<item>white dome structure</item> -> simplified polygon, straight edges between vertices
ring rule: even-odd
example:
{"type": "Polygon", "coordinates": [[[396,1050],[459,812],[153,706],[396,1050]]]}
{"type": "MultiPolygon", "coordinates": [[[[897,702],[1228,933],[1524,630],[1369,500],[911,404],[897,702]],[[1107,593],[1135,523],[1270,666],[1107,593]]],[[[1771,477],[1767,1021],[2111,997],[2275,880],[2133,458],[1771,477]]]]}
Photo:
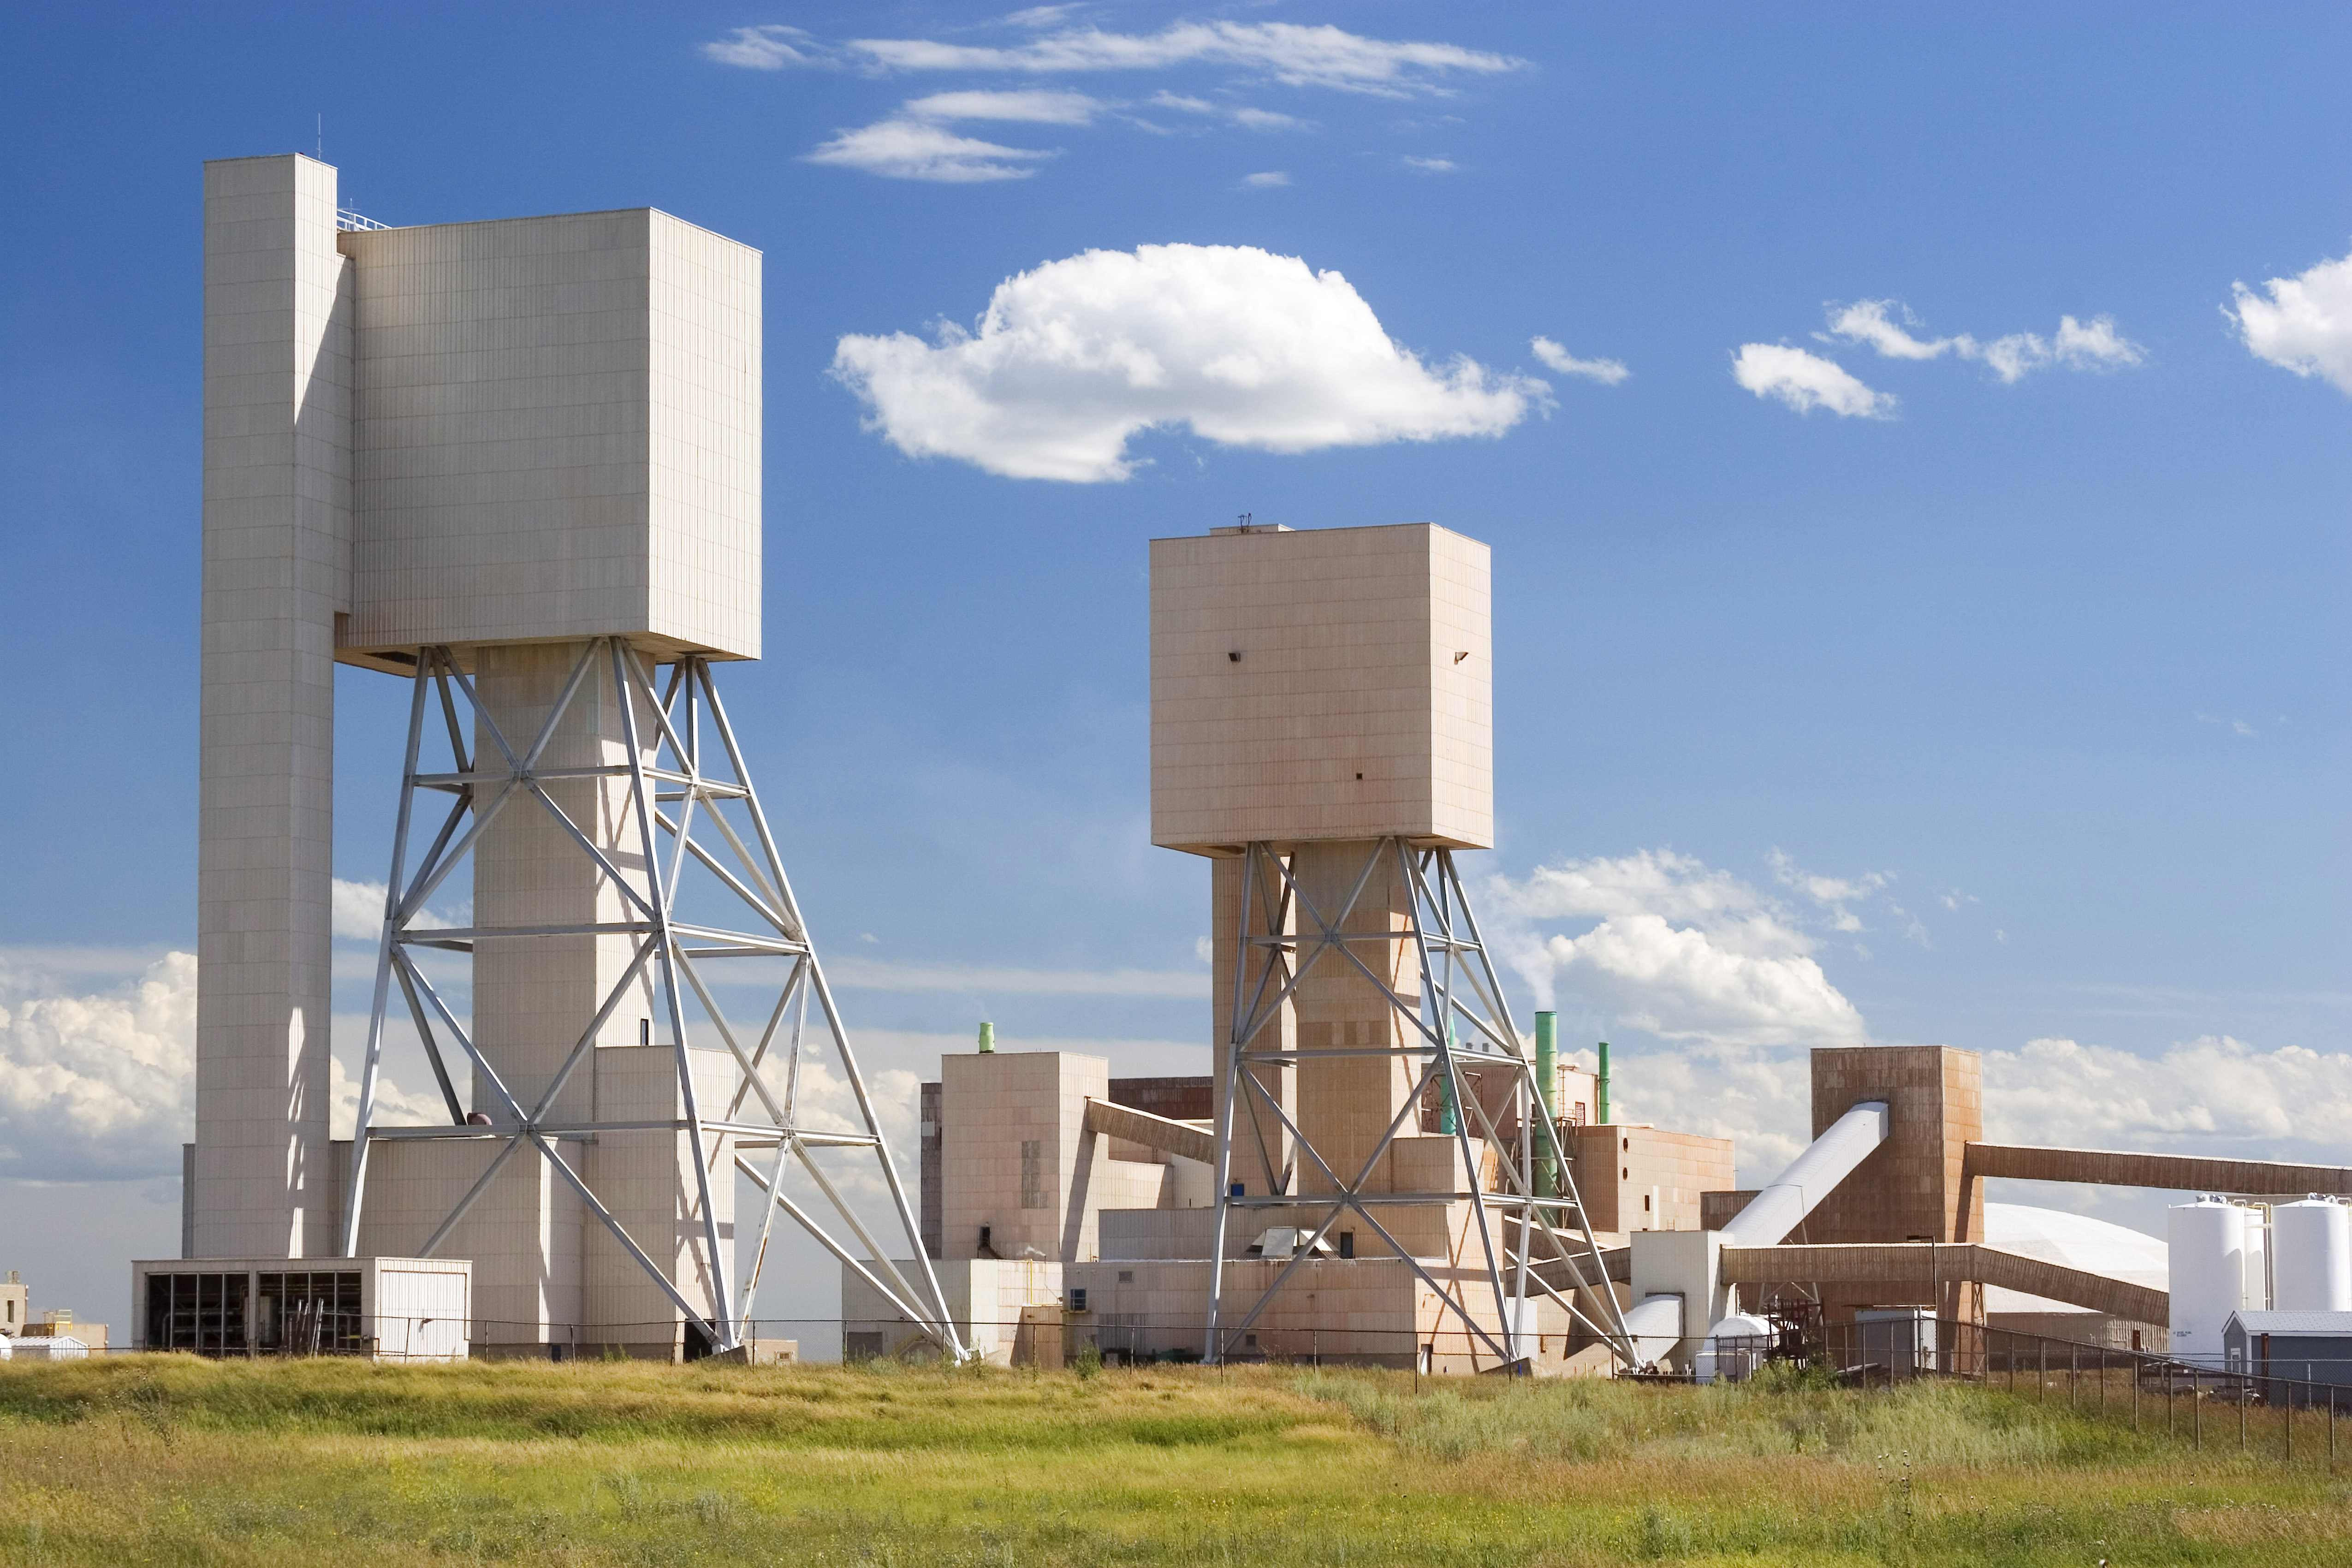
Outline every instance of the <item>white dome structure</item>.
{"type": "MultiPolygon", "coordinates": [[[[1987,1202],[1984,1205],[1986,1245],[1993,1248],[2158,1289],[2168,1289],[2168,1244],[2164,1239],[2090,1216],[2035,1206],[1987,1202]]],[[[1987,1313],[2092,1313],[2090,1309],[1996,1287],[1985,1288],[1987,1313]]]]}

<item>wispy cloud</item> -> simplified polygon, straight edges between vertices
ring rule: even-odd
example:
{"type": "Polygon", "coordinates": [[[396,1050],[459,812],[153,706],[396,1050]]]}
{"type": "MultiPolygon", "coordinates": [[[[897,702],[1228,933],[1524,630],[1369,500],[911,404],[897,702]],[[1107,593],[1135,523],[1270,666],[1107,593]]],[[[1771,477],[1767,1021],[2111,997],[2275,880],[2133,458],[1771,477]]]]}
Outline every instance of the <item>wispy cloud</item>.
{"type": "Polygon", "coordinates": [[[1770,397],[1802,414],[1822,407],[1843,417],[1891,418],[1898,402],[1893,395],[1874,391],[1835,363],[1792,346],[1749,342],[1740,347],[1732,366],[1736,383],[1762,398],[1770,397]]]}
{"type": "Polygon", "coordinates": [[[902,106],[902,113],[916,119],[943,121],[977,120],[1057,124],[1087,124],[1103,107],[1097,100],[1077,92],[1047,90],[967,90],[935,94],[909,100],[902,106]]]}
{"type": "Polygon", "coordinates": [[[2121,335],[2111,316],[2095,316],[2087,323],[2063,314],[2053,338],[2021,331],[1983,342],[1967,332],[1932,339],[1915,336],[1908,329],[1924,325],[1908,309],[1894,300],[1866,300],[1845,305],[1830,304],[1828,331],[1816,335],[1825,342],[1838,341],[1869,346],[1883,357],[1916,361],[1931,360],[1948,354],[1986,364],[2003,384],[2013,384],[2034,371],[2053,366],[2081,371],[2116,370],[2145,363],[2145,348],[2121,335]]]}
{"type": "Polygon", "coordinates": [[[985,994],[1068,995],[1190,999],[1204,997],[1209,994],[1210,977],[1203,972],[1130,970],[1096,971],[1046,970],[1000,966],[905,963],[851,957],[828,962],[824,971],[831,983],[845,988],[905,992],[949,992],[985,994]]]}
{"type": "Polygon", "coordinates": [[[1262,132],[1312,130],[1312,122],[1295,116],[1253,106],[1221,103],[1197,97],[1161,90],[1146,101],[1150,106],[1187,114],[1223,121],[1248,130],[1262,132]]]}
{"type": "Polygon", "coordinates": [[[1862,921],[1848,907],[1881,890],[1892,880],[1891,874],[1875,872],[1843,879],[1805,871],[1785,852],[1776,847],[1767,853],[1767,862],[1780,883],[1812,901],[1827,912],[1833,929],[1845,933],[1864,930],[1862,921]]]}
{"type": "Polygon", "coordinates": [[[1428,173],[1454,173],[1459,166],[1452,160],[1441,157],[1428,157],[1407,155],[1401,160],[1406,166],[1428,173]]]}
{"type": "Polygon", "coordinates": [[[1866,344],[1885,357],[1916,360],[1934,359],[1958,346],[1966,339],[1950,337],[1929,340],[1915,339],[1905,327],[1919,324],[1916,317],[1891,300],[1860,301],[1843,307],[1831,306],[1827,336],[1866,344]],[[1900,310],[1906,324],[1898,325],[1889,313],[1900,310]]]}
{"type": "Polygon", "coordinates": [[[2352,253],[2343,258],[2316,264],[2293,278],[2267,279],[2261,293],[2241,282],[2232,283],[2235,309],[2223,308],[2248,350],[2259,359],[2305,377],[2316,376],[2352,395],[2352,253]]]}
{"type": "Polygon", "coordinates": [[[1464,357],[1435,366],[1391,340],[1368,304],[1338,271],[1312,272],[1302,259],[1244,247],[1164,245],[1127,252],[1092,251],[1042,266],[1000,284],[973,331],[945,324],[929,343],[908,333],[841,338],[832,373],[871,409],[868,426],[910,457],[952,457],[1003,476],[1087,482],[1125,479],[1133,469],[1126,444],[1146,428],[1183,426],[1206,441],[1286,454],[1400,441],[1501,435],[1546,401],[1544,384],[1489,370],[1464,357]]]}
{"type": "MultiPolygon", "coordinates": [[[[742,27],[703,46],[705,57],[723,65],[762,70],[851,68],[871,76],[947,70],[1014,78],[1226,66],[1286,85],[1396,97],[1444,93],[1454,79],[1521,69],[1525,60],[1446,44],[1369,38],[1329,26],[1227,22],[1181,24],[1147,36],[1063,26],[1063,8],[1040,6],[1000,20],[998,26],[1054,29],[1009,45],[976,45],[926,38],[819,40],[803,29],[779,26],[742,27]]],[[[943,127],[961,120],[1086,126],[1117,107],[1077,92],[974,89],[918,97],[876,123],[839,132],[803,160],[897,178],[958,184],[1028,178],[1053,152],[1013,147],[955,134],[943,127]]],[[[1163,89],[1148,103],[1260,133],[1312,130],[1315,122],[1275,109],[1163,89]]],[[[1169,129],[1121,110],[1116,117],[1144,130],[1165,133],[1169,129]]],[[[1411,159],[1408,163],[1430,172],[1452,168],[1445,159],[1411,159]]]]}
{"type": "Polygon", "coordinates": [[[1240,183],[1246,188],[1262,189],[1285,187],[1290,185],[1292,182],[1287,173],[1276,171],[1267,171],[1246,174],[1240,183]]]}
{"type": "Polygon", "coordinates": [[[754,69],[775,70],[790,67],[825,68],[835,63],[808,32],[781,24],[735,28],[726,37],[703,45],[704,55],[719,63],[754,69]]]}
{"type": "MultiPolygon", "coordinates": [[[[1119,34],[1094,28],[1070,28],[1010,47],[974,46],[919,38],[848,40],[840,50],[868,69],[908,72],[939,70],[1045,74],[1161,69],[1202,62],[1261,71],[1286,84],[1396,96],[1441,91],[1449,78],[1513,72],[1528,63],[1512,57],[1441,43],[1373,39],[1333,26],[1273,23],[1182,23],[1151,35],[1119,34]]],[[[776,37],[772,45],[804,55],[809,49],[798,35],[776,37]]],[[[730,64],[764,64],[762,59],[723,57],[715,52],[738,41],[710,47],[714,57],[730,64]]],[[[745,44],[755,55],[771,44],[764,31],[759,42],[745,44]]]]}
{"type": "Polygon", "coordinates": [[[1630,369],[1621,362],[1613,359],[1579,359],[1558,342],[1539,335],[1530,340],[1530,350],[1538,361],[1556,373],[1585,378],[1608,385],[1617,385],[1630,376],[1630,369]]]}
{"type": "Polygon", "coordinates": [[[931,122],[911,119],[893,119],[843,132],[803,156],[804,162],[849,168],[884,177],[950,184],[974,184],[1031,177],[1035,163],[1055,156],[1054,152],[1016,148],[957,134],[931,122]]]}

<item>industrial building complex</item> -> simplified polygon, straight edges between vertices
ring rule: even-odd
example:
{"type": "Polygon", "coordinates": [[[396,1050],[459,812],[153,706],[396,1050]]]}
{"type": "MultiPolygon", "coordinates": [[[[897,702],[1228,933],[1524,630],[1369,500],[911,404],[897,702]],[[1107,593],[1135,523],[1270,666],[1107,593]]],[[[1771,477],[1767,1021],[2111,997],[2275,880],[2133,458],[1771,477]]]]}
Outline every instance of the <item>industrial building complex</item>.
{"type": "Polygon", "coordinates": [[[759,1333],[761,1279],[779,1225],[806,1230],[841,1266],[845,1353],[1057,1363],[1069,1355],[1302,1360],[1559,1375],[1708,1369],[1712,1345],[1786,1323],[1999,1326],[2221,1367],[2352,1324],[2352,1169],[1988,1142],[1979,1057],[1932,1045],[1823,1047],[1811,1054],[1812,1142],[1772,1183],[1740,1190],[1729,1140],[1612,1119],[1607,1047],[1587,1069],[1545,1013],[1516,1013],[1458,864],[1496,842],[1489,549],[1440,525],[1220,527],[1150,543],[1150,839],[1203,872],[1214,963],[1197,1075],[1114,1079],[1097,1057],[979,1048],[947,1058],[923,1091],[916,1163],[890,1146],[724,703],[720,678],[761,655],[761,256],[656,209],[390,228],[339,208],[333,168],[293,154],[206,164],[201,915],[196,1131],[186,1158],[183,1258],[134,1263],[133,1343],[215,1353],[326,1350],[436,1362],[481,1354],[791,1357],[793,1346],[759,1333]],[[330,964],[335,666],[404,682],[409,710],[378,949],[354,1138],[331,1137],[330,964]],[[1991,1179],[2178,1189],[2168,1240],[1984,1196],[1991,1179]],[[384,1126],[374,1113],[387,1035],[408,1029],[424,1050],[445,1120],[384,1126]],[[852,1117],[817,1115],[801,1092],[816,1067],[849,1087],[852,1117]]]}

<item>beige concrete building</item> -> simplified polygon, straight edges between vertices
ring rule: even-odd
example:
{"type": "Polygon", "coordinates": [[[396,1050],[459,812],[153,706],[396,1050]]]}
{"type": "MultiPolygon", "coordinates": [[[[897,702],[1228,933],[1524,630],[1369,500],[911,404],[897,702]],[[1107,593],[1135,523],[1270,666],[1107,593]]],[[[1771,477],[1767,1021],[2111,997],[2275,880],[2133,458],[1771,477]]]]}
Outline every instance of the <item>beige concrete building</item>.
{"type": "Polygon", "coordinates": [[[1202,854],[1232,853],[1250,841],[1367,840],[1392,835],[1462,847],[1489,847],[1493,838],[1492,693],[1489,550],[1482,543],[1431,523],[1298,531],[1268,527],[1218,529],[1204,536],[1153,540],[1151,546],[1152,842],[1202,854]]]}

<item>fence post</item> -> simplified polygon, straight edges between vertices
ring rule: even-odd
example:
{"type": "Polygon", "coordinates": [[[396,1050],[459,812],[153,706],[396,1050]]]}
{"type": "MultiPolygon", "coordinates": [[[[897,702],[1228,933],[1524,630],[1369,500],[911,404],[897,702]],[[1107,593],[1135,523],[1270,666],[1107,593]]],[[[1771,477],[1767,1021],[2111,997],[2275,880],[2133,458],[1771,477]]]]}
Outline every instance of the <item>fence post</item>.
{"type": "Polygon", "coordinates": [[[2287,1388],[2284,1412],[2284,1464],[2291,1468],[2293,1458],[2293,1403],[2290,1384],[2287,1388]]]}
{"type": "Polygon", "coordinates": [[[2048,1346],[2046,1339],[2041,1339],[2037,1336],[2039,1350],[2039,1367],[2037,1385],[2037,1404],[2046,1404],[2046,1392],[2048,1363],[2048,1346]]]}
{"type": "Polygon", "coordinates": [[[2194,1451],[2201,1452],[2201,1370],[2192,1370],[2192,1385],[2191,1395],[2193,1447],[2194,1451]]]}
{"type": "Polygon", "coordinates": [[[2239,1383],[2237,1391],[2240,1412],[2240,1446],[2242,1453],[2246,1446],[2248,1384],[2242,1378],[2239,1383]]]}
{"type": "Polygon", "coordinates": [[[2070,1385],[2069,1399],[2070,1413],[2074,1409],[2078,1402],[2079,1376],[2079,1351],[2070,1344],[2069,1362],[2070,1385]]]}

